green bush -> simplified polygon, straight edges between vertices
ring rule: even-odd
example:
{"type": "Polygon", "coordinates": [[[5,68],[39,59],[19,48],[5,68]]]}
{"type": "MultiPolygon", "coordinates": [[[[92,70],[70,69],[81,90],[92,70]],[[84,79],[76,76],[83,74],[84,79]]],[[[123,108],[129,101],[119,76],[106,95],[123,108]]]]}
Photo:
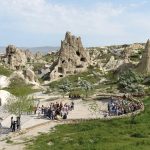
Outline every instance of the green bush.
{"type": "Polygon", "coordinates": [[[74,75],[70,75],[59,80],[52,82],[49,84],[50,88],[54,88],[58,89],[58,85],[64,84],[63,83],[63,81],[67,79],[68,80],[70,81],[73,87],[77,87],[78,79],[81,78],[82,80],[86,80],[90,83],[92,84],[96,83],[100,80],[100,76],[95,73],[99,73],[100,71],[101,70],[90,68],[89,67],[88,71],[80,73],[74,75]]]}
{"type": "Polygon", "coordinates": [[[44,65],[43,63],[34,63],[32,64],[34,68],[33,70],[36,71],[41,70],[42,67],[43,69],[44,65]]]}
{"type": "Polygon", "coordinates": [[[118,83],[118,87],[120,91],[124,92],[135,93],[140,93],[144,92],[144,89],[140,86],[141,82],[142,84],[143,78],[135,72],[130,70],[128,70],[124,72],[119,75],[118,83]]]}

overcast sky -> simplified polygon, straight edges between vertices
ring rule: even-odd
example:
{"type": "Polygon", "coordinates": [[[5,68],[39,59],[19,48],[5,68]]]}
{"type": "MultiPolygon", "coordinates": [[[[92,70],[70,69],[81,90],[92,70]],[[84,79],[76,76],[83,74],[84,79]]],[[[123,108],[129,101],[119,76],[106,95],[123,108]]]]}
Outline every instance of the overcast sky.
{"type": "Polygon", "coordinates": [[[84,46],[97,46],[128,43],[137,42],[145,42],[150,36],[150,0],[0,0],[0,45],[5,46],[9,44],[14,44],[17,46],[60,46],[60,42],[64,37],[66,31],[70,31],[73,34],[77,36],[81,36],[84,46]]]}

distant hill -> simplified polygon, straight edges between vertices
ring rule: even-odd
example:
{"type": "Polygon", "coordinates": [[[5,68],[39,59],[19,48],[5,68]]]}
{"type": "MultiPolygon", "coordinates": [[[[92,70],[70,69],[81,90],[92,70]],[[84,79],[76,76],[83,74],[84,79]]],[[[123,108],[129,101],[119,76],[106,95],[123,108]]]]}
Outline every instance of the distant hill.
{"type": "MultiPolygon", "coordinates": [[[[44,47],[18,47],[25,50],[27,49],[34,53],[38,52],[38,51],[42,53],[46,53],[50,51],[55,51],[59,50],[59,47],[46,46],[44,47]]],[[[7,47],[2,47],[1,45],[0,49],[0,53],[4,53],[6,48],[7,47]]]]}

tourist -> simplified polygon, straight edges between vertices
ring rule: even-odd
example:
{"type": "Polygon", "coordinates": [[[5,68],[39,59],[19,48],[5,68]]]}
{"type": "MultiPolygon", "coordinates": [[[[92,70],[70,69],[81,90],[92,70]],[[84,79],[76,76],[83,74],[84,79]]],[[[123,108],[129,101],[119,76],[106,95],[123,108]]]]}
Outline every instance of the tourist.
{"type": "Polygon", "coordinates": [[[20,117],[17,117],[16,121],[17,129],[21,130],[19,129],[21,129],[20,124],[20,117]]]}
{"type": "Polygon", "coordinates": [[[13,121],[14,123],[13,119],[13,115],[11,118],[11,124],[10,128],[12,129],[13,127],[13,121]]]}
{"type": "Polygon", "coordinates": [[[41,113],[41,108],[39,106],[37,110],[38,116],[39,118],[41,113]]]}
{"type": "Polygon", "coordinates": [[[71,105],[71,110],[74,110],[74,102],[72,100],[71,105]]]}
{"type": "Polygon", "coordinates": [[[41,114],[44,114],[44,106],[42,104],[41,110],[41,114]]]}
{"type": "Polygon", "coordinates": [[[35,115],[37,111],[37,107],[33,107],[34,113],[35,115]]]}
{"type": "Polygon", "coordinates": [[[63,119],[67,119],[67,113],[64,113],[63,118],[63,119]]]}
{"type": "Polygon", "coordinates": [[[13,121],[12,126],[12,132],[15,132],[16,128],[16,121],[13,121]]]}
{"type": "Polygon", "coordinates": [[[108,103],[108,112],[109,116],[112,115],[118,115],[116,116],[120,115],[130,113],[135,111],[141,108],[140,104],[138,102],[128,101],[125,96],[125,94],[122,99],[118,98],[111,98],[109,102],[108,103]]]}

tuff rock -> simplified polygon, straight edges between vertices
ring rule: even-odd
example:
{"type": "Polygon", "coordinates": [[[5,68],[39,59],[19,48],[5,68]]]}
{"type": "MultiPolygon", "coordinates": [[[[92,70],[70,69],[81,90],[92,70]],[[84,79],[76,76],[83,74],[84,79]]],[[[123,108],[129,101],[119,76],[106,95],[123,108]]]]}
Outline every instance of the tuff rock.
{"type": "Polygon", "coordinates": [[[147,43],[146,43],[144,52],[142,56],[142,58],[137,67],[137,71],[139,71],[141,73],[149,74],[150,72],[150,40],[148,39],[147,43]]]}
{"type": "Polygon", "coordinates": [[[81,39],[80,37],[76,37],[70,34],[72,33],[68,32],[67,32],[64,40],[62,41],[61,42],[61,47],[59,51],[59,55],[57,60],[53,63],[50,69],[50,80],[55,80],[61,77],[67,76],[67,75],[71,74],[75,74],[79,72],[85,71],[87,68],[90,62],[90,58],[89,54],[84,48],[82,44],[81,39]]]}
{"type": "Polygon", "coordinates": [[[27,62],[27,58],[25,52],[22,50],[18,48],[17,48],[13,45],[9,45],[6,49],[5,63],[8,64],[11,69],[18,70],[24,68],[27,62]]]}

